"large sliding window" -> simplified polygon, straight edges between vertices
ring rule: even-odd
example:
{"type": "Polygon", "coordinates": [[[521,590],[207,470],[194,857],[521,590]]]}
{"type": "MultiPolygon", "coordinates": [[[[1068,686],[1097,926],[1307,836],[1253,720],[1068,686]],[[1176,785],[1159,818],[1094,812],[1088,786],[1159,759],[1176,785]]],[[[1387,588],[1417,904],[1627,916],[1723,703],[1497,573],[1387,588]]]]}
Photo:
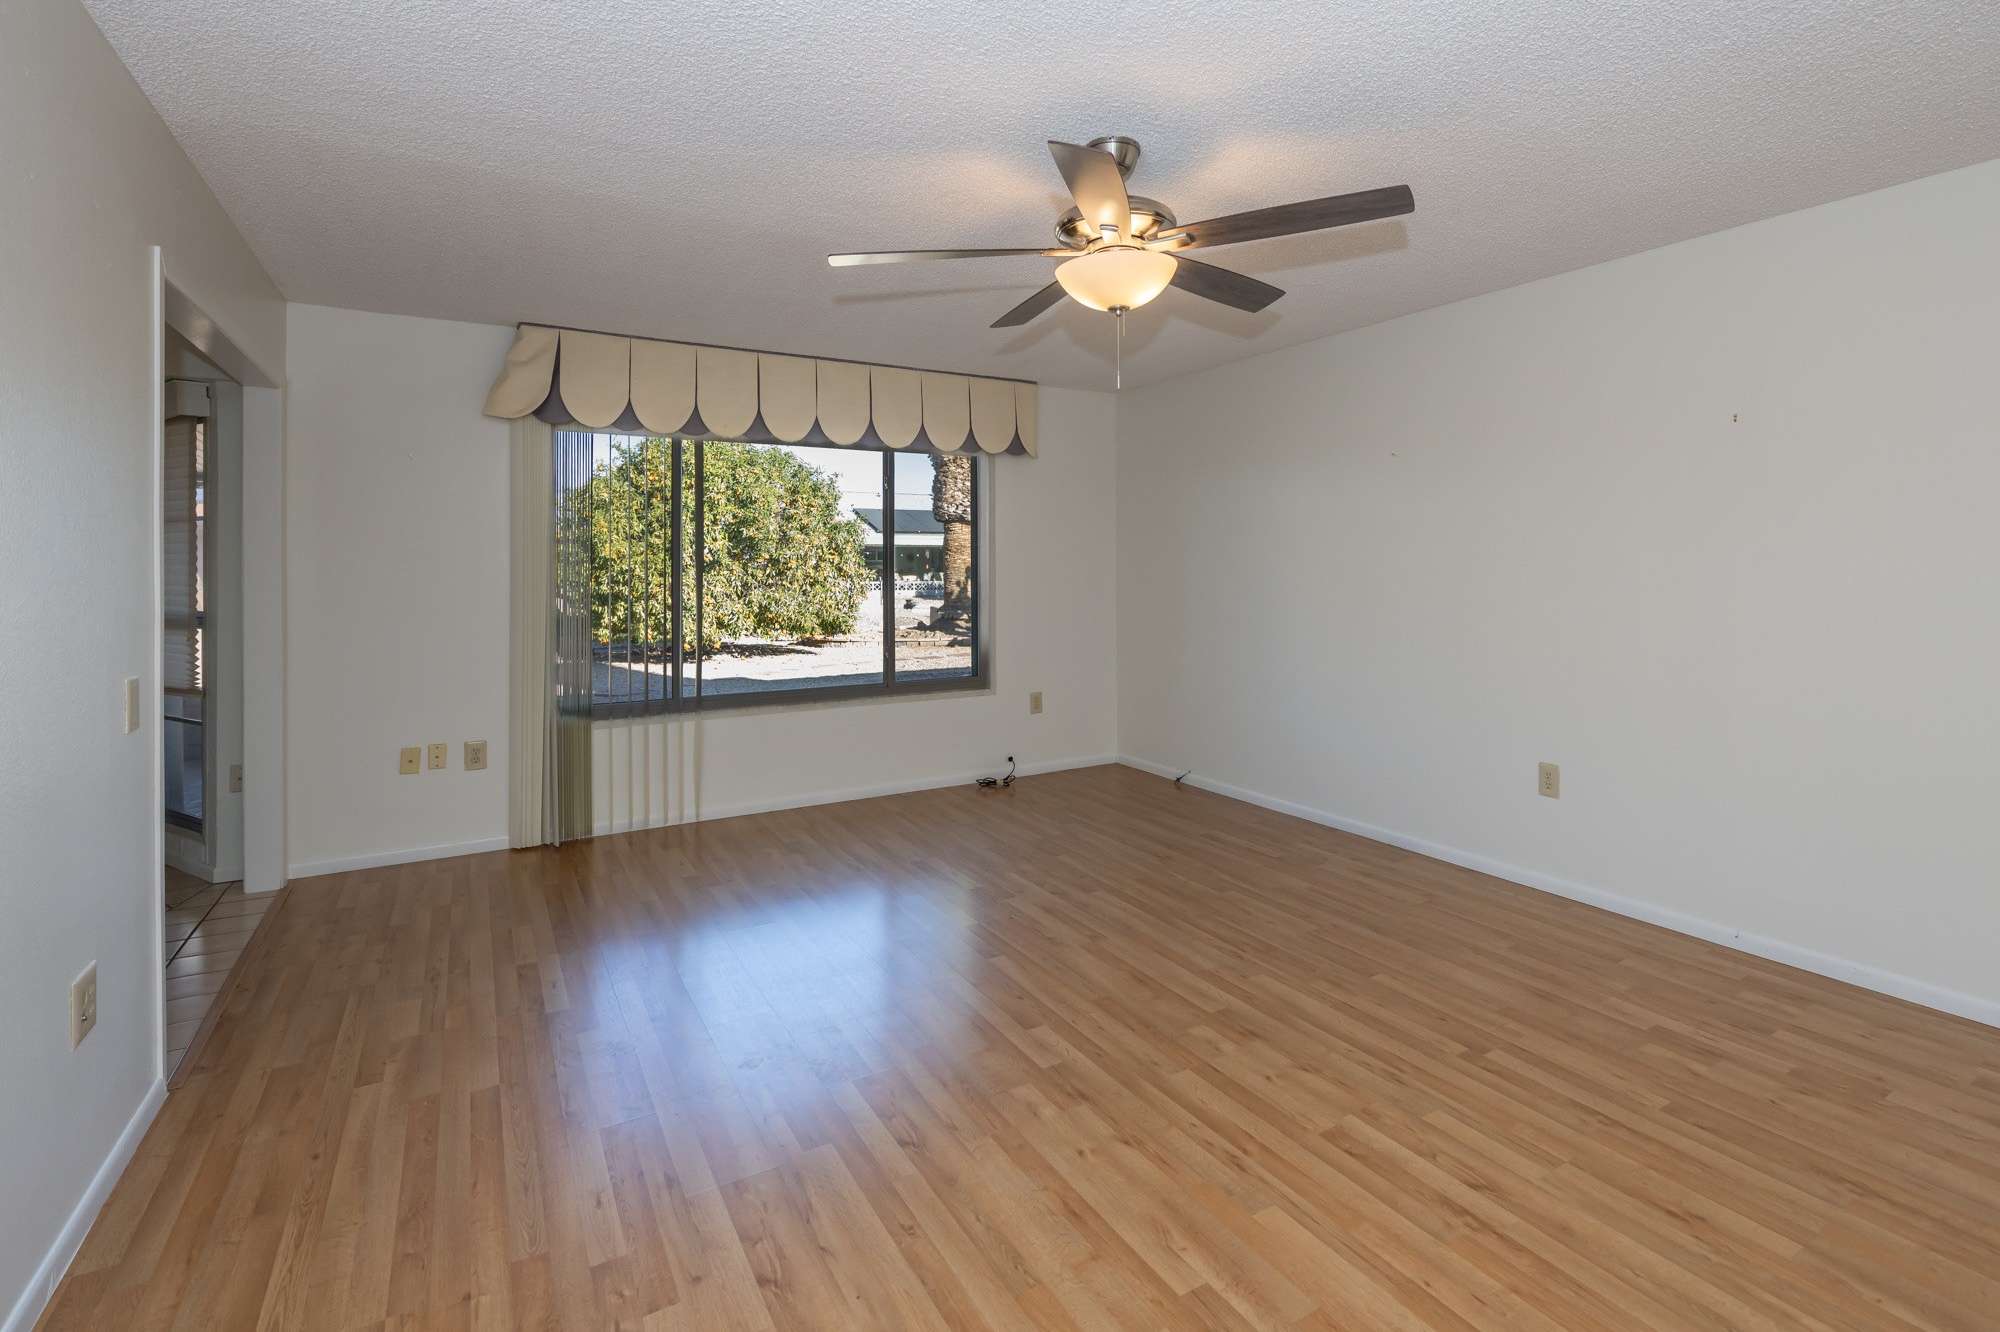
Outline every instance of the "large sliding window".
{"type": "Polygon", "coordinates": [[[558,432],[557,449],[579,481],[559,490],[560,522],[573,534],[587,530],[592,716],[633,716],[679,709],[931,690],[983,684],[978,457],[802,445],[737,443],[611,433],[558,432]]]}

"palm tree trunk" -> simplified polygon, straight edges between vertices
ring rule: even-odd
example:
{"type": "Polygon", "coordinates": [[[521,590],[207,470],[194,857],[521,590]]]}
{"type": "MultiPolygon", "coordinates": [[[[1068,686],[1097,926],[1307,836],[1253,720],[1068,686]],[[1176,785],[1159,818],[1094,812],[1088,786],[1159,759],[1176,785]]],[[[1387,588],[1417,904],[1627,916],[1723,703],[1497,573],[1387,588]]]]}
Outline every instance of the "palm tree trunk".
{"type": "Polygon", "coordinates": [[[933,514],[943,527],[943,600],[932,619],[932,627],[962,634],[970,630],[972,611],[971,567],[972,563],[972,457],[961,455],[941,455],[936,458],[933,482],[933,514]]]}

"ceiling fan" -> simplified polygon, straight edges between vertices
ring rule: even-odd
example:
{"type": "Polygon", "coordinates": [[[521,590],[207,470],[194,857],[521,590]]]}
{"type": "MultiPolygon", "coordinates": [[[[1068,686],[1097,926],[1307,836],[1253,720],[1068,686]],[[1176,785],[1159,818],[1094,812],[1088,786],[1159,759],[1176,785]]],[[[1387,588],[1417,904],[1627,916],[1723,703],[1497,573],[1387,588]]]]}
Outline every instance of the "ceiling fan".
{"type": "Polygon", "coordinates": [[[1185,251],[1327,229],[1412,213],[1415,199],[1406,184],[1257,209],[1183,225],[1158,201],[1128,194],[1124,185],[1140,158],[1140,145],[1132,138],[1114,135],[1094,139],[1086,146],[1049,140],[1048,148],[1077,204],[1056,221],[1057,247],[957,249],[831,254],[827,263],[836,267],[949,259],[1038,255],[1061,260],[1053,281],[994,321],[994,329],[1028,324],[1067,295],[1088,307],[1118,317],[1121,343],[1123,314],[1154,299],[1170,285],[1239,310],[1256,313],[1283,295],[1282,290],[1254,278],[1184,257],[1185,251]]]}

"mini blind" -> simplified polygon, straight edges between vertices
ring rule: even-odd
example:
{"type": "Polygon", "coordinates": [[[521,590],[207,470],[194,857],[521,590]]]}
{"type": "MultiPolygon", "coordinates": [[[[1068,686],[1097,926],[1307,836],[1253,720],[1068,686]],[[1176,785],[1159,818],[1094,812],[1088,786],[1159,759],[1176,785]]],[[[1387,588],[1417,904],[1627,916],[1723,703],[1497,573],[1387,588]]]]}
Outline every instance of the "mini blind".
{"type": "Polygon", "coordinates": [[[203,543],[206,422],[199,417],[179,416],[166,421],[163,486],[163,686],[169,693],[196,694],[202,691],[203,543]]]}

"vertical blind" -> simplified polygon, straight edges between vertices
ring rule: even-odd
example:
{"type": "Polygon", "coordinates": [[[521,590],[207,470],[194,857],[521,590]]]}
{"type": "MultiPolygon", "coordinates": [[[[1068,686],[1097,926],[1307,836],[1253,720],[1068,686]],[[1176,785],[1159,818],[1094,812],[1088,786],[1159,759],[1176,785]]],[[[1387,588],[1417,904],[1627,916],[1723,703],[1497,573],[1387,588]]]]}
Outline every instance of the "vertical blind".
{"type": "Polygon", "coordinates": [[[163,578],[164,588],[163,686],[169,693],[196,694],[202,692],[203,574],[202,565],[206,422],[199,417],[181,416],[166,421],[163,484],[163,578]]]}
{"type": "Polygon", "coordinates": [[[591,512],[586,502],[591,476],[589,437],[557,433],[552,456],[554,529],[549,667],[554,706],[548,718],[546,750],[552,757],[555,778],[545,796],[558,842],[589,836],[592,828],[591,765],[591,712],[593,685],[590,579],[593,545],[591,512]]]}
{"type": "MultiPolygon", "coordinates": [[[[691,694],[695,683],[681,680],[684,672],[680,638],[670,622],[676,606],[681,606],[685,625],[697,624],[695,597],[702,576],[699,563],[700,523],[689,523],[683,534],[682,495],[698,496],[702,454],[699,444],[673,439],[627,437],[622,448],[599,456],[596,435],[558,431],[559,447],[578,449],[591,459],[589,476],[617,467],[630,481],[594,497],[587,489],[576,492],[587,522],[600,531],[592,558],[603,563],[603,577],[591,612],[601,618],[607,647],[601,681],[593,680],[593,701],[608,698],[613,716],[661,710],[669,698],[679,698],[674,682],[691,694]]],[[[699,673],[698,656],[691,667],[699,673]]]]}

